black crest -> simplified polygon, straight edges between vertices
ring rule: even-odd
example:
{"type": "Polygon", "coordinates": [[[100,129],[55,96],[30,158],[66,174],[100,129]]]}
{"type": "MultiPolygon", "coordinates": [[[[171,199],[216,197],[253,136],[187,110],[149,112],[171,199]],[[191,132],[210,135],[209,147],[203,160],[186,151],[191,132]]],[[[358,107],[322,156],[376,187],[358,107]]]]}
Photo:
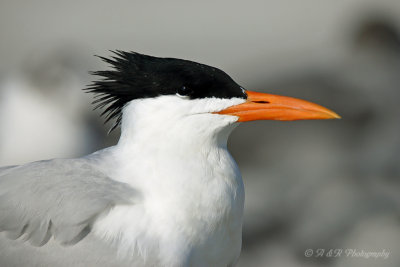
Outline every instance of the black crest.
{"type": "Polygon", "coordinates": [[[156,97],[162,95],[179,95],[191,99],[211,97],[220,98],[231,98],[235,97],[246,98],[246,94],[243,89],[230,78],[226,73],[219,69],[202,64],[186,60],[171,58],[162,58],[145,55],[133,52],[126,52],[116,50],[111,58],[99,57],[104,61],[111,65],[112,70],[91,72],[95,75],[101,76],[103,79],[93,82],[86,90],[95,94],[94,109],[101,108],[105,108],[102,114],[106,116],[106,122],[116,117],[116,122],[110,131],[111,131],[121,123],[123,107],[129,102],[135,99],[156,97]]]}

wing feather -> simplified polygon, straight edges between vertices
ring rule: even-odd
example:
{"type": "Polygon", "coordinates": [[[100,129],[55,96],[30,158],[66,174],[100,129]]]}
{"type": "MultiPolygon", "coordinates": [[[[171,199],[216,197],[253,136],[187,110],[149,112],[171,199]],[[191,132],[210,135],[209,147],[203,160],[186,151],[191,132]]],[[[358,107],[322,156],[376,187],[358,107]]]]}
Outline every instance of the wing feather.
{"type": "Polygon", "coordinates": [[[116,205],[132,205],[138,193],[128,185],[111,179],[97,169],[85,159],[55,159],[57,160],[41,161],[20,166],[4,167],[0,169],[0,231],[8,231],[8,236],[15,239],[22,236],[36,246],[41,246],[47,243],[51,236],[62,244],[68,245],[77,243],[88,234],[93,223],[100,215],[105,213],[116,205]]]}

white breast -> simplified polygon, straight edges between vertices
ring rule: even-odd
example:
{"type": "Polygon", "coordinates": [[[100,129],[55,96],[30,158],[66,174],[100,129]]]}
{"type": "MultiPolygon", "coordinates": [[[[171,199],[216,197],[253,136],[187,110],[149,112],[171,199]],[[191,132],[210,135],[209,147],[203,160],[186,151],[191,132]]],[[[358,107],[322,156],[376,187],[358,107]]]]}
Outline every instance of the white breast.
{"type": "Polygon", "coordinates": [[[241,246],[241,235],[244,192],[242,181],[235,163],[226,150],[219,148],[207,159],[203,159],[198,169],[194,168],[183,168],[171,167],[154,169],[152,174],[146,165],[131,171],[133,176],[138,169],[142,174],[145,169],[149,176],[143,177],[148,182],[135,185],[144,195],[142,202],[133,206],[120,206],[115,208],[95,225],[94,232],[103,238],[116,244],[120,253],[121,257],[141,257],[151,265],[155,259],[163,266],[226,266],[233,263],[239,255],[241,246]]]}

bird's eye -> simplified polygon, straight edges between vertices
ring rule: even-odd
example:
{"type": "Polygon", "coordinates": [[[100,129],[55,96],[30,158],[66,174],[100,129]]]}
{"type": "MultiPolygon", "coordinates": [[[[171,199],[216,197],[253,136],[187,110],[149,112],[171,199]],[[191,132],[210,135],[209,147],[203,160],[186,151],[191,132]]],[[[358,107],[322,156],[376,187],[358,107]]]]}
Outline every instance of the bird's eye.
{"type": "Polygon", "coordinates": [[[180,96],[184,97],[189,96],[192,91],[191,89],[186,86],[181,86],[183,87],[178,88],[177,93],[178,96],[180,96]]]}

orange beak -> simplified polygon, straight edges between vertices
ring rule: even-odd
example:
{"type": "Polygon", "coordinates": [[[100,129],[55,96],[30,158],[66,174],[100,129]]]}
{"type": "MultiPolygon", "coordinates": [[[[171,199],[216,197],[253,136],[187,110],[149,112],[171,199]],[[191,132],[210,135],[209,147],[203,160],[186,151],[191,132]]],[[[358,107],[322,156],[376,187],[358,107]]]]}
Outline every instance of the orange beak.
{"type": "Polygon", "coordinates": [[[307,101],[294,98],[270,94],[246,91],[248,97],[246,102],[241,104],[229,107],[217,113],[218,114],[227,115],[231,115],[239,117],[238,122],[252,121],[257,120],[283,120],[288,121],[292,120],[337,119],[342,118],[333,111],[319,105],[307,101]]]}

